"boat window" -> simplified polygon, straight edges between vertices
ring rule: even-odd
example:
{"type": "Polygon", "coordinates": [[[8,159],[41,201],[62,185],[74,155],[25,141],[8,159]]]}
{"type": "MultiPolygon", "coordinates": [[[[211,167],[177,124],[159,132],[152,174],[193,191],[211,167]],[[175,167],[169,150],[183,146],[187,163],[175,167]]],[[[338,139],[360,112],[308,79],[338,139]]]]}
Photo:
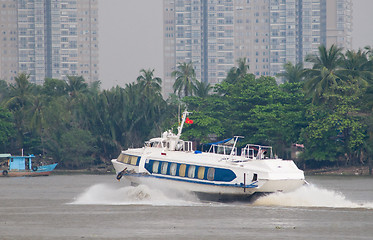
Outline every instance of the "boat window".
{"type": "Polygon", "coordinates": [[[198,178],[200,179],[204,179],[205,169],[205,167],[199,167],[198,170],[198,178]]]}
{"type": "Polygon", "coordinates": [[[168,162],[163,162],[161,166],[161,173],[163,174],[167,174],[168,162]]]}
{"type": "Polygon", "coordinates": [[[129,155],[125,155],[124,159],[124,163],[130,164],[130,156],[129,155]]]}
{"type": "Polygon", "coordinates": [[[195,176],[195,168],[197,167],[193,166],[189,166],[188,171],[188,177],[190,178],[194,178],[195,176]]]}
{"type": "Polygon", "coordinates": [[[252,181],[257,181],[257,177],[258,179],[256,172],[255,174],[254,172],[252,181]]]}
{"type": "Polygon", "coordinates": [[[214,180],[215,170],[214,168],[209,168],[207,174],[207,179],[211,181],[213,181],[214,180]]]}
{"type": "Polygon", "coordinates": [[[185,164],[181,164],[179,168],[179,176],[181,177],[185,177],[186,165],[185,164]]]}
{"type": "Polygon", "coordinates": [[[159,162],[158,161],[154,161],[153,163],[152,172],[154,173],[158,173],[159,166],[159,162]]]}
{"type": "Polygon", "coordinates": [[[124,162],[124,158],[125,156],[126,155],[120,154],[117,159],[118,162],[124,162]]]}
{"type": "Polygon", "coordinates": [[[220,154],[225,154],[225,150],[224,147],[220,146],[218,146],[217,153],[220,154]]]}
{"type": "Polygon", "coordinates": [[[170,166],[170,174],[174,176],[176,175],[177,168],[177,164],[176,163],[172,163],[170,166]]]}
{"type": "Polygon", "coordinates": [[[136,156],[131,156],[130,160],[130,164],[132,165],[136,165],[137,163],[137,161],[138,157],[136,156]]]}
{"type": "Polygon", "coordinates": [[[157,148],[161,148],[162,146],[161,147],[161,142],[153,142],[152,145],[152,147],[157,148]]]}

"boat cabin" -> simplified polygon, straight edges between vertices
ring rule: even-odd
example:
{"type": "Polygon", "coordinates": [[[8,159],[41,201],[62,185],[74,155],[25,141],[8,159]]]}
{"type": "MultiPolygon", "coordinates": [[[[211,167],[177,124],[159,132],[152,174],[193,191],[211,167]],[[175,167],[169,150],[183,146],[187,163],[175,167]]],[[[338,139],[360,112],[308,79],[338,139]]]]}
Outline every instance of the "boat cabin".
{"type": "Polygon", "coordinates": [[[180,137],[176,135],[169,131],[163,133],[161,138],[153,138],[148,141],[145,142],[145,147],[158,148],[160,148],[171,151],[184,151],[186,152],[193,151],[193,143],[190,141],[184,141],[178,138],[180,137]]]}
{"type": "Polygon", "coordinates": [[[7,164],[9,172],[10,171],[23,171],[32,170],[32,158],[36,157],[34,155],[24,156],[12,156],[9,154],[0,154],[0,157],[9,159],[8,160],[7,164]]]}

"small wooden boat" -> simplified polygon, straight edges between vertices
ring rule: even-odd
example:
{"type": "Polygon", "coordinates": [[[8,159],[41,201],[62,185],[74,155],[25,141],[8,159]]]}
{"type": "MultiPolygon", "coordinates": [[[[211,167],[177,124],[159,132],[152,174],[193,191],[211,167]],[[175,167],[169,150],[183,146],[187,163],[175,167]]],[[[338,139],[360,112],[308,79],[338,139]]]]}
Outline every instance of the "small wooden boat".
{"type": "Polygon", "coordinates": [[[35,176],[48,176],[54,170],[57,165],[57,163],[52,164],[48,165],[39,165],[41,166],[32,165],[32,160],[35,156],[34,155],[22,156],[11,156],[11,154],[0,154],[0,159],[4,159],[3,158],[7,159],[7,162],[3,163],[1,168],[1,172],[0,176],[8,177],[12,177],[35,176]]]}

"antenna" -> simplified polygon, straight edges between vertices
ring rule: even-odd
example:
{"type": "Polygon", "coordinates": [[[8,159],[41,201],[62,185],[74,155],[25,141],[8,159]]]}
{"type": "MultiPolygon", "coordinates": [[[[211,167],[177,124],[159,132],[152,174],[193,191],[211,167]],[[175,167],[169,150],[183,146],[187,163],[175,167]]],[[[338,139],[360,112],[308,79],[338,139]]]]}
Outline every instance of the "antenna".
{"type": "Polygon", "coordinates": [[[185,122],[186,118],[187,115],[191,113],[185,110],[183,113],[183,115],[181,123],[178,127],[178,132],[177,136],[180,137],[181,135],[182,129],[185,122]]]}
{"type": "Polygon", "coordinates": [[[180,127],[180,105],[179,103],[178,110],[178,124],[180,127]]]}

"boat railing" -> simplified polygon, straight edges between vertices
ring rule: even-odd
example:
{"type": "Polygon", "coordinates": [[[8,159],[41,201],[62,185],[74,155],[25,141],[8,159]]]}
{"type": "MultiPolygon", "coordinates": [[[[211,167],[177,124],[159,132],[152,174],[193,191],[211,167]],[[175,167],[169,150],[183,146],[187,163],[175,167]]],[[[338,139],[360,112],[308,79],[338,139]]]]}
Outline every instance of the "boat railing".
{"type": "Polygon", "coordinates": [[[237,148],[235,147],[224,145],[220,145],[212,144],[208,152],[211,153],[219,154],[224,155],[233,155],[233,156],[237,155],[237,148]],[[233,153],[232,151],[233,149],[233,153]]]}
{"type": "Polygon", "coordinates": [[[193,151],[193,142],[191,141],[184,141],[183,144],[183,150],[187,152],[193,151]]]}
{"type": "Polygon", "coordinates": [[[247,144],[242,150],[240,155],[247,159],[264,159],[273,158],[273,154],[272,147],[270,146],[264,146],[251,144],[247,144]]]}

